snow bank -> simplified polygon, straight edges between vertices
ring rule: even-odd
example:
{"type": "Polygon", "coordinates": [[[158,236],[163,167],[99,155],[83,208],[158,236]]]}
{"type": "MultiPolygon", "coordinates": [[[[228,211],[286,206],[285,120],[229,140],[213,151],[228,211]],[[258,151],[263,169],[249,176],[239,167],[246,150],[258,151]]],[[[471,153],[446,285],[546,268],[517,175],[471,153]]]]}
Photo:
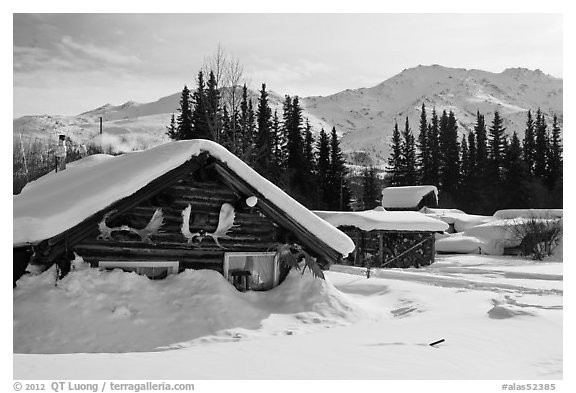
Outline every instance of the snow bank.
{"type": "Polygon", "coordinates": [[[417,206],[420,202],[422,198],[431,192],[434,192],[437,201],[438,196],[438,191],[436,186],[426,185],[420,186],[385,187],[382,191],[382,206],[385,208],[409,208],[417,206]]]}
{"type": "Polygon", "coordinates": [[[437,252],[456,253],[480,253],[483,243],[480,239],[470,236],[465,236],[461,233],[455,233],[453,234],[447,234],[437,235],[436,238],[435,248],[437,252]]]}
{"type": "Polygon", "coordinates": [[[420,212],[428,216],[445,222],[448,224],[453,224],[455,232],[463,232],[473,227],[497,220],[497,218],[491,216],[473,215],[468,214],[458,209],[432,209],[425,207],[420,210],[420,212]]]}
{"type": "Polygon", "coordinates": [[[358,319],[362,314],[344,295],[327,282],[293,270],[281,285],[270,291],[241,293],[225,280],[221,274],[210,270],[189,270],[162,280],[153,281],[144,276],[116,270],[110,272],[89,268],[71,272],[55,286],[55,272],[53,268],[37,276],[22,276],[13,293],[14,315],[14,353],[132,352],[150,351],[210,335],[218,334],[229,329],[258,329],[271,314],[295,314],[303,323],[315,319],[343,324],[358,319]]]}
{"type": "Polygon", "coordinates": [[[334,226],[354,226],[366,231],[377,230],[425,231],[445,231],[449,226],[445,223],[417,212],[407,211],[386,211],[381,207],[373,210],[354,212],[314,211],[314,213],[334,226]]]}
{"type": "Polygon", "coordinates": [[[437,237],[436,246],[436,250],[442,252],[453,252],[458,253],[475,252],[491,255],[503,255],[505,248],[510,248],[520,246],[522,239],[519,234],[517,227],[524,225],[528,218],[517,218],[513,219],[498,219],[484,224],[471,227],[462,232],[458,233],[442,235],[437,237]]]}
{"type": "Polygon", "coordinates": [[[563,209],[506,209],[504,210],[499,210],[494,213],[494,217],[501,219],[512,219],[521,217],[524,218],[563,218],[563,209]]]}
{"type": "Polygon", "coordinates": [[[155,179],[205,151],[215,158],[221,161],[278,207],[324,242],[344,256],[354,250],[354,244],[349,237],[309,211],[272,183],[262,177],[251,168],[219,144],[205,140],[185,140],[187,141],[170,142],[145,151],[125,154],[105,159],[92,159],[61,172],[48,175],[37,180],[24,189],[22,193],[13,197],[13,246],[33,244],[56,235],[74,226],[90,216],[105,209],[114,202],[131,195],[155,179]]]}

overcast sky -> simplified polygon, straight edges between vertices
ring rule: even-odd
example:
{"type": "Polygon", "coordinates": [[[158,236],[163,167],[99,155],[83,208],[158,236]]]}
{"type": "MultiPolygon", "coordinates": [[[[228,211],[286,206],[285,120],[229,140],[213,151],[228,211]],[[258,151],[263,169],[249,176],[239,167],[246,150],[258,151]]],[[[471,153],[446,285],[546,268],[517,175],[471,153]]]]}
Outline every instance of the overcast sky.
{"type": "Polygon", "coordinates": [[[348,88],[371,87],[407,68],[419,65],[439,64],[450,67],[476,68],[499,73],[509,67],[537,68],[556,77],[562,77],[562,15],[533,14],[217,14],[15,14],[13,21],[13,43],[14,117],[30,114],[53,114],[74,115],[108,103],[117,105],[129,100],[149,102],[181,90],[185,83],[194,88],[196,75],[206,57],[212,55],[219,44],[241,62],[255,89],[264,81],[270,90],[289,95],[329,95],[348,88]]]}

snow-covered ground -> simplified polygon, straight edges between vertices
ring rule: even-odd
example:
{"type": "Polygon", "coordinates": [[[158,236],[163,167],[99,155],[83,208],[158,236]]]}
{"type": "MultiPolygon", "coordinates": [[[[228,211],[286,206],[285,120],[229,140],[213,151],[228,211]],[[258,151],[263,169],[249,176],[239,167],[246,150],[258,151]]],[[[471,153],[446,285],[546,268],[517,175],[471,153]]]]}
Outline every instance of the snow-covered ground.
{"type": "Polygon", "coordinates": [[[219,274],[209,271],[190,271],[158,281],[119,271],[105,273],[92,269],[74,271],[55,287],[52,272],[22,278],[14,292],[14,379],[258,379],[438,379],[563,379],[562,327],[563,323],[563,279],[561,262],[539,262],[513,257],[478,255],[442,255],[428,268],[374,270],[370,280],[364,276],[365,269],[338,265],[326,274],[326,282],[294,271],[283,284],[269,292],[238,293],[219,274]],[[441,339],[446,341],[433,347],[428,344],[441,339]]]}

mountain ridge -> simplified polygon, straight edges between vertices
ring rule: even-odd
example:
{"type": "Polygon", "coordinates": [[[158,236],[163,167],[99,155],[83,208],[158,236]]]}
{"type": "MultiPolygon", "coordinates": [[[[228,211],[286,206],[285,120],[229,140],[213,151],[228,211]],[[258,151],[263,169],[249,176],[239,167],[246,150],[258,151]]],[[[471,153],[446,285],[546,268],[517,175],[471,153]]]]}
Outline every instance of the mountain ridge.
{"type": "MultiPolygon", "coordinates": [[[[476,111],[484,113],[488,125],[495,110],[500,112],[510,133],[516,130],[522,136],[527,111],[539,108],[549,117],[556,114],[562,124],[563,80],[546,74],[541,71],[515,67],[496,73],[475,69],[453,68],[436,65],[421,65],[406,69],[374,86],[366,88],[348,89],[326,96],[300,97],[304,117],[309,119],[316,132],[323,128],[328,131],[334,126],[342,137],[341,146],[346,153],[363,152],[376,164],[384,163],[388,154],[390,138],[395,121],[403,127],[405,116],[409,117],[413,133],[417,135],[421,104],[425,104],[429,116],[433,106],[440,116],[442,110],[454,111],[459,123],[459,130],[461,134],[472,128],[475,121],[476,111]]],[[[147,104],[129,101],[117,106],[107,104],[75,116],[57,116],[53,115],[25,116],[14,119],[14,136],[21,134],[38,137],[65,133],[79,141],[89,140],[98,134],[99,116],[103,117],[105,131],[108,139],[118,139],[118,143],[137,148],[166,142],[165,127],[169,122],[172,113],[177,113],[180,97],[180,91],[147,104]]],[[[283,95],[269,91],[270,105],[281,119],[283,95]]],[[[258,91],[250,91],[253,100],[258,97],[258,91]]]]}

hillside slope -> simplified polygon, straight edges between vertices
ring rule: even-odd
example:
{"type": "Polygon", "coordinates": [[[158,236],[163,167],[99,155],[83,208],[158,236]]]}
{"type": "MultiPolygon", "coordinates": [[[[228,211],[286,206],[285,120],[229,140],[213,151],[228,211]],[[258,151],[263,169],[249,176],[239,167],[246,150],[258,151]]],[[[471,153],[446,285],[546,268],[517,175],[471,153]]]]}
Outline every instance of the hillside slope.
{"type": "MultiPolygon", "coordinates": [[[[387,157],[393,127],[395,120],[403,127],[405,116],[409,117],[412,130],[417,135],[421,104],[425,103],[429,113],[434,106],[439,114],[444,110],[453,110],[458,118],[461,133],[473,127],[477,110],[485,114],[488,125],[496,109],[503,115],[507,132],[512,133],[515,129],[522,137],[527,110],[541,108],[548,118],[557,113],[562,123],[563,111],[563,80],[545,74],[538,70],[534,71],[521,68],[508,69],[500,73],[445,67],[434,65],[410,68],[371,88],[350,89],[325,97],[316,96],[302,98],[303,116],[309,119],[316,132],[323,128],[328,132],[334,125],[343,137],[341,146],[345,152],[365,152],[374,162],[382,164],[387,157]]],[[[168,124],[172,113],[176,114],[179,106],[180,92],[149,103],[138,103],[130,101],[118,106],[109,104],[75,116],[24,116],[13,121],[14,138],[21,135],[26,139],[51,138],[55,141],[58,134],[63,133],[80,142],[90,141],[99,134],[99,117],[103,117],[104,143],[114,145],[117,150],[127,150],[140,149],[166,142],[165,128],[168,124]]],[[[276,110],[281,120],[284,96],[270,91],[269,98],[272,111],[276,110]]],[[[257,92],[251,90],[250,95],[256,108],[257,92]]]]}

